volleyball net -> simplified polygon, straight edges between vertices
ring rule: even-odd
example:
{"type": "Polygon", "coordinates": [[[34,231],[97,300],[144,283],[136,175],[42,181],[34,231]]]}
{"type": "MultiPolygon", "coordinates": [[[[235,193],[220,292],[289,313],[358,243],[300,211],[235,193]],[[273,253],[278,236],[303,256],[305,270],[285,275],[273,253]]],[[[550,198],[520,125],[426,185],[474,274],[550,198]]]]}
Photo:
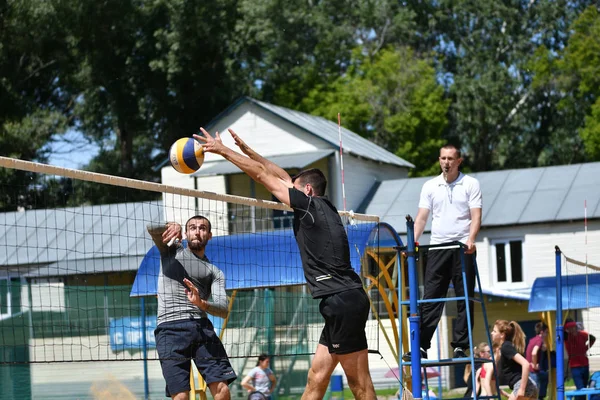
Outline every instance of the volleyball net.
{"type": "MultiPolygon", "coordinates": [[[[307,290],[297,245],[293,235],[291,210],[279,203],[252,198],[212,193],[57,167],[0,157],[0,171],[5,174],[24,170],[33,178],[30,182],[61,182],[62,191],[51,199],[52,208],[44,207],[46,199],[38,194],[31,210],[21,205],[24,196],[30,196],[35,189],[26,179],[22,185],[3,188],[2,208],[9,211],[0,214],[0,363],[4,364],[157,359],[153,332],[156,327],[157,300],[156,295],[160,256],[146,229],[147,225],[175,221],[183,226],[190,217],[200,214],[211,220],[213,237],[206,247],[207,258],[224,272],[230,311],[225,318],[210,317],[231,358],[249,359],[265,353],[276,357],[310,355],[316,348],[324,324],[318,310],[318,300],[313,300],[307,290]],[[122,198],[115,204],[83,205],[70,206],[73,196],[69,190],[77,187],[79,197],[121,187],[122,198]]],[[[389,246],[390,233],[383,231],[377,217],[349,213],[342,216],[346,226],[350,245],[352,266],[364,280],[376,314],[386,293],[377,282],[380,274],[376,271],[381,240],[386,240],[389,246]]],[[[370,351],[379,352],[378,322],[370,321],[367,328],[370,351]]],[[[249,178],[241,173],[233,178],[221,177],[223,187],[234,183],[226,181],[231,178],[249,185],[249,178]]],[[[95,199],[91,196],[86,203],[93,204],[95,199]]]]}

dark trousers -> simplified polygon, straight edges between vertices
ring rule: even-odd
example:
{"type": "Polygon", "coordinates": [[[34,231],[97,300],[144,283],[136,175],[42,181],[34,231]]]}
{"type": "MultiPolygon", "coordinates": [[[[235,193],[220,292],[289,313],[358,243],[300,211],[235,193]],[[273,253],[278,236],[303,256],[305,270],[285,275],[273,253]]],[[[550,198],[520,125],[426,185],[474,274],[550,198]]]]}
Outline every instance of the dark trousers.
{"type": "MultiPolygon", "coordinates": [[[[583,366],[579,367],[571,367],[571,374],[577,390],[587,387],[589,381],[589,377],[590,373],[589,370],[589,366],[583,366]]],[[[575,396],[575,400],[585,400],[586,396],[575,396]]]]}
{"type": "MultiPolygon", "coordinates": [[[[461,258],[459,249],[432,249],[428,252],[424,283],[424,292],[423,299],[434,299],[446,297],[451,280],[457,297],[464,296],[464,288],[463,284],[461,258]]],[[[421,315],[420,336],[420,344],[423,349],[430,349],[431,341],[443,312],[444,302],[435,302],[433,303],[421,303],[420,311],[421,315]]],[[[470,348],[469,341],[466,308],[465,301],[458,300],[457,305],[457,318],[451,344],[453,348],[460,347],[466,350],[470,348]]],[[[468,296],[473,299],[475,282],[474,254],[464,256],[468,296]]],[[[473,301],[469,301],[471,328],[473,328],[474,323],[473,319],[474,311],[473,301]]]]}

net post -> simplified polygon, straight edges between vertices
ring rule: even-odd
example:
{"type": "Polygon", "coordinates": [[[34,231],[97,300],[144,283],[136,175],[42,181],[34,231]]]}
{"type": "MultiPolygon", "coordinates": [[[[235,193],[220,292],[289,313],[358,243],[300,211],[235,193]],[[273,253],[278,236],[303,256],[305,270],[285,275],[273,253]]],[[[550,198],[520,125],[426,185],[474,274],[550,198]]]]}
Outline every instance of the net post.
{"type": "Polygon", "coordinates": [[[562,309],[562,280],[561,271],[562,253],[559,247],[555,246],[556,288],[556,360],[557,394],[557,400],[564,400],[564,333],[562,309]]]}
{"type": "Polygon", "coordinates": [[[421,381],[422,381],[421,372],[420,339],[420,316],[418,312],[418,283],[417,279],[414,232],[414,221],[410,215],[406,215],[407,233],[407,254],[410,295],[410,314],[409,318],[410,326],[411,347],[412,391],[415,398],[422,398],[421,381]]]}
{"type": "Polygon", "coordinates": [[[143,353],[143,361],[144,383],[144,399],[146,400],[150,398],[149,395],[148,367],[147,343],[146,332],[146,311],[145,296],[140,296],[141,318],[142,343],[143,353]]]}

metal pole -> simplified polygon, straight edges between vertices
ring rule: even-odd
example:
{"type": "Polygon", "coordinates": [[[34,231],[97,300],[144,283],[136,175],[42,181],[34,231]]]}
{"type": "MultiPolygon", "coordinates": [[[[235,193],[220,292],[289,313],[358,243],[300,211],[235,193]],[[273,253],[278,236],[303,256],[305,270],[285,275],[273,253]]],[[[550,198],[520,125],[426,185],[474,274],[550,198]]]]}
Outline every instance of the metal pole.
{"type": "Polygon", "coordinates": [[[143,355],[144,382],[144,399],[149,400],[149,387],[148,376],[147,353],[147,349],[146,326],[146,315],[145,298],[140,296],[141,316],[142,341],[143,355]]]}
{"type": "Polygon", "coordinates": [[[564,400],[564,334],[562,308],[562,274],[561,269],[562,254],[559,247],[555,245],[556,284],[556,366],[557,388],[557,400],[564,400]]]}
{"type": "Polygon", "coordinates": [[[402,303],[403,296],[404,294],[402,290],[403,288],[403,282],[404,276],[402,270],[402,252],[398,249],[396,258],[397,278],[397,296],[399,301],[398,314],[398,330],[399,334],[398,339],[398,367],[399,387],[398,393],[402,394],[404,377],[402,364],[403,338],[404,305],[402,303]]]}
{"type": "Polygon", "coordinates": [[[409,279],[410,307],[409,308],[410,313],[409,320],[410,326],[411,348],[412,389],[414,399],[422,399],[421,380],[422,382],[421,373],[420,338],[420,317],[418,313],[418,300],[419,290],[417,278],[416,256],[415,251],[414,228],[414,222],[411,216],[407,214],[406,218],[407,222],[407,256],[409,279]]]}
{"type": "MultiPolygon", "coordinates": [[[[465,248],[461,245],[458,250],[459,252],[461,263],[461,271],[463,282],[463,291],[467,320],[468,336],[470,349],[471,378],[472,382],[473,394],[474,400],[478,399],[476,388],[476,376],[475,371],[476,371],[473,351],[474,347],[473,338],[472,325],[473,323],[471,315],[471,300],[469,290],[469,285],[466,268],[465,253],[465,248]]],[[[474,254],[469,256],[474,258],[474,254]]]]}

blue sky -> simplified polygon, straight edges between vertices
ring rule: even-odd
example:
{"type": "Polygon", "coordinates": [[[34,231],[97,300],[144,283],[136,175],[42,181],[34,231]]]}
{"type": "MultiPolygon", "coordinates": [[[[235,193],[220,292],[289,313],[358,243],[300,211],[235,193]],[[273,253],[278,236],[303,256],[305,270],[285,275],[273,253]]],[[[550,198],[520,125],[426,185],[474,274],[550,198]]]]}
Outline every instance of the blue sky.
{"type": "Polygon", "coordinates": [[[98,153],[99,147],[95,144],[87,140],[77,131],[72,130],[63,135],[55,137],[53,142],[50,145],[51,154],[48,163],[52,165],[57,166],[75,169],[79,169],[86,164],[98,153]]]}

